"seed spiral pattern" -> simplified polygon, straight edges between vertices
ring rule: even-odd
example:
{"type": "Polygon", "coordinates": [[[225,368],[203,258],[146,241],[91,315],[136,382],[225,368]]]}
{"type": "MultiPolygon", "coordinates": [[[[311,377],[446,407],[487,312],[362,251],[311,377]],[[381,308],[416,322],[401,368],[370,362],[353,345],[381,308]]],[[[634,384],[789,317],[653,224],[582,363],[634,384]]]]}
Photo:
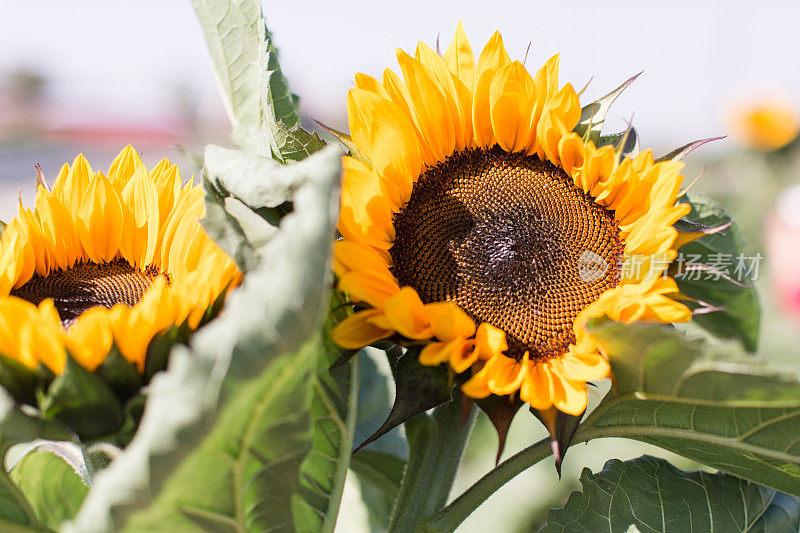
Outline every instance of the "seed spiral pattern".
{"type": "Polygon", "coordinates": [[[414,184],[410,200],[394,217],[395,239],[390,251],[393,272],[401,285],[414,287],[424,302],[453,301],[478,322],[486,322],[505,331],[509,348],[507,355],[520,359],[527,351],[532,359],[544,360],[563,355],[575,340],[573,329],[574,320],[582,309],[619,283],[624,245],[614,214],[595,202],[592,197],[577,188],[563,170],[534,156],[508,153],[496,147],[490,150],[470,149],[457,153],[426,171],[414,184]]]}
{"type": "Polygon", "coordinates": [[[52,298],[61,319],[62,324],[66,329],[85,311],[96,306],[111,308],[120,302],[131,307],[138,303],[152,284],[153,280],[161,274],[154,268],[141,271],[132,267],[125,260],[117,260],[107,263],[80,263],[66,270],[56,270],[45,276],[34,275],[32,279],[10,294],[37,305],[45,299],[52,298]]]}

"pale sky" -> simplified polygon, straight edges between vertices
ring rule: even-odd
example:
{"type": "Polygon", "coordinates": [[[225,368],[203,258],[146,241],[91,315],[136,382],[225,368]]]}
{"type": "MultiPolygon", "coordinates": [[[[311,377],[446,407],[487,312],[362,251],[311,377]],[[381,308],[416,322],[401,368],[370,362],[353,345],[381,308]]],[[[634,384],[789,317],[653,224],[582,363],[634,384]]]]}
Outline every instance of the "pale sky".
{"type": "MultiPolygon", "coordinates": [[[[675,1],[654,3],[614,1],[570,2],[514,2],[428,1],[384,2],[311,0],[303,2],[264,2],[264,11],[281,54],[282,63],[293,90],[302,97],[304,114],[344,129],[345,95],[357,70],[378,76],[386,65],[395,68],[394,48],[399,46],[411,52],[419,39],[433,45],[438,34],[445,49],[460,18],[477,53],[493,30],[501,28],[511,57],[522,58],[529,42],[533,43],[526,65],[533,71],[554,52],[561,52],[562,82],[569,81],[578,88],[595,76],[585,96],[598,97],[641,70],[645,72],[619,101],[607,122],[612,130],[623,129],[632,114],[644,143],[664,150],[692,139],[726,134],[725,111],[742,99],[778,93],[800,108],[800,63],[797,59],[800,2],[675,1]]],[[[0,0],[0,73],[21,65],[35,65],[50,78],[50,96],[64,104],[140,117],[161,113],[174,103],[174,86],[184,85],[197,92],[204,109],[221,110],[200,28],[188,0],[74,0],[69,2],[0,0]]]]}

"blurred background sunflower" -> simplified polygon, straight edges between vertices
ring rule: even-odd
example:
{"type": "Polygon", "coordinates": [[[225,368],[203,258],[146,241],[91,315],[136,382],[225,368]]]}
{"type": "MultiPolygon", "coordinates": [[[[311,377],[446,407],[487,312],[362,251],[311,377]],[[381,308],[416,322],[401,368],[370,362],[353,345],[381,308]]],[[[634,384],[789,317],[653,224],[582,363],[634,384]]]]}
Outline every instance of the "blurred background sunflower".
{"type": "MultiPolygon", "coordinates": [[[[581,88],[596,73],[584,95],[590,102],[640,70],[646,71],[617,102],[607,120],[609,131],[623,130],[631,116],[644,144],[660,155],[693,139],[731,135],[692,154],[683,173],[692,177],[706,170],[695,190],[722,201],[745,235],[748,256],[762,255],[757,281],[763,306],[762,351],[796,366],[800,339],[800,306],[783,294],[798,294],[800,279],[792,252],[800,241],[799,203],[795,185],[800,183],[800,153],[791,143],[778,151],[758,151],[733,142],[732,111],[779,93],[796,114],[800,108],[800,69],[790,68],[800,7],[795,1],[776,0],[747,4],[677,1],[667,11],[657,4],[632,5],[624,0],[568,5],[523,2],[487,5],[483,2],[406,2],[404,10],[390,4],[352,0],[334,3],[315,0],[302,5],[264,1],[264,9],[281,53],[281,63],[294,91],[300,95],[303,114],[341,130],[346,130],[345,98],[355,71],[380,76],[383,68],[395,61],[394,47],[412,50],[420,39],[435,49],[438,34],[445,48],[455,23],[462,18],[474,43],[483,43],[500,27],[511,57],[522,58],[533,40],[526,64],[534,69],[555,53],[561,52],[561,79],[581,88]]],[[[0,190],[0,221],[14,218],[21,187],[25,205],[34,205],[34,163],[41,163],[47,177],[56,175],[61,165],[82,150],[96,168],[107,168],[123,144],[134,143],[149,169],[166,155],[188,173],[193,163],[176,144],[196,153],[208,142],[225,143],[229,125],[218,96],[202,33],[189,2],[139,1],[135,9],[98,0],[65,5],[40,0],[22,3],[4,2],[0,8],[0,190]]],[[[464,523],[462,531],[493,529],[529,531],[549,507],[562,504],[584,464],[597,472],[612,454],[622,459],[665,452],[628,441],[596,441],[570,450],[560,484],[549,460],[523,473],[504,487],[464,523]]],[[[459,492],[495,465],[496,435],[484,419],[476,425],[454,492],[459,492]]],[[[519,417],[509,433],[506,455],[546,435],[538,422],[519,417]]],[[[352,483],[346,494],[340,526],[342,531],[363,531],[367,516],[352,483]]],[[[598,395],[590,391],[590,405],[598,395]]]]}

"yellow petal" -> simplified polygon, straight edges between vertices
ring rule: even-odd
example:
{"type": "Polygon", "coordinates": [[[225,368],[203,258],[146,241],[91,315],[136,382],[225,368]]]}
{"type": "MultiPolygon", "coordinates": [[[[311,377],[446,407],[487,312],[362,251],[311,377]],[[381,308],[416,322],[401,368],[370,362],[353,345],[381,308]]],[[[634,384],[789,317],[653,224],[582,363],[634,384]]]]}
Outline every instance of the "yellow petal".
{"type": "Polygon", "coordinates": [[[551,372],[553,387],[553,405],[559,410],[565,413],[575,416],[581,415],[585,411],[587,404],[587,399],[586,386],[585,382],[568,380],[562,375],[563,369],[559,368],[559,360],[551,360],[551,372]]]}
{"type": "Polygon", "coordinates": [[[562,365],[565,377],[570,380],[575,381],[595,381],[610,376],[610,368],[609,364],[603,356],[598,353],[576,353],[571,350],[562,357],[562,365]]]}
{"type": "Polygon", "coordinates": [[[424,306],[417,292],[412,287],[402,287],[397,293],[385,300],[383,307],[387,319],[392,328],[405,337],[416,340],[427,339],[433,337],[433,331],[424,306]]]}
{"type": "Polygon", "coordinates": [[[372,319],[383,314],[381,310],[369,309],[358,312],[339,323],[331,332],[331,338],[338,345],[346,349],[360,349],[378,340],[388,337],[394,332],[374,326],[372,319]]]}
{"type": "Polygon", "coordinates": [[[501,355],[494,358],[489,361],[486,366],[490,368],[488,372],[487,385],[490,391],[495,394],[502,396],[511,394],[519,389],[528,371],[529,365],[529,360],[527,352],[521,361],[501,355]]]}
{"type": "Polygon", "coordinates": [[[441,161],[453,153],[455,145],[455,136],[454,125],[459,120],[452,116],[452,109],[445,96],[434,81],[432,75],[421,63],[402,51],[398,49],[397,57],[411,100],[411,107],[412,117],[423,141],[427,143],[434,161],[441,161]]]}
{"type": "Polygon", "coordinates": [[[475,341],[476,348],[481,359],[487,360],[502,354],[508,349],[508,345],[506,341],[506,335],[504,331],[487,323],[481,323],[477,330],[475,341]]]}
{"type": "Polygon", "coordinates": [[[523,401],[527,402],[535,409],[542,411],[550,408],[553,404],[553,398],[554,392],[553,379],[548,365],[540,363],[533,363],[530,367],[523,380],[520,387],[520,397],[523,401]]]}
{"type": "Polygon", "coordinates": [[[137,169],[144,166],[142,161],[139,155],[131,145],[127,145],[117,156],[109,167],[107,178],[114,186],[120,194],[128,181],[137,169]]]}
{"type": "Polygon", "coordinates": [[[387,299],[397,294],[400,290],[399,286],[393,278],[379,272],[369,272],[353,271],[343,275],[339,281],[339,289],[347,293],[354,301],[361,302],[365,302],[374,307],[381,308],[384,306],[387,299]]]}
{"type": "Polygon", "coordinates": [[[533,132],[530,128],[530,120],[536,104],[535,86],[532,78],[523,65],[517,60],[505,66],[497,71],[490,86],[489,96],[490,106],[490,116],[494,135],[499,145],[507,152],[517,152],[526,151],[533,146],[535,140],[533,132]]]}
{"type": "Polygon", "coordinates": [[[473,52],[464,30],[463,25],[460,21],[456,30],[454,39],[444,55],[444,62],[452,75],[459,106],[459,111],[462,121],[464,147],[470,147],[474,145],[474,139],[472,123],[472,97],[475,79],[475,61],[473,52]]]}
{"type": "Polygon", "coordinates": [[[457,304],[450,302],[438,302],[425,305],[425,309],[430,321],[435,336],[439,339],[444,341],[448,341],[458,338],[463,338],[470,337],[475,334],[476,328],[473,321],[457,304]]]}
{"type": "Polygon", "coordinates": [[[341,277],[350,271],[369,272],[377,272],[386,277],[393,277],[390,272],[385,258],[379,251],[372,247],[348,240],[339,240],[334,243],[335,272],[337,276],[341,277]]]}
{"type": "MultiPolygon", "coordinates": [[[[380,186],[380,178],[374,174],[361,162],[351,157],[345,157],[343,161],[344,173],[341,194],[341,206],[339,224],[339,229],[345,239],[354,241],[386,250],[390,247],[394,239],[393,212],[392,205],[384,194],[380,186]]],[[[410,197],[410,182],[408,190],[403,192],[410,197]]]]}
{"type": "Polygon", "coordinates": [[[128,211],[132,217],[132,224],[128,224],[129,234],[122,237],[130,242],[123,251],[123,256],[131,263],[142,267],[152,265],[155,254],[160,223],[159,196],[155,185],[144,166],[140,165],[134,172],[122,190],[121,197],[128,211]]]}
{"type": "Polygon", "coordinates": [[[90,371],[94,371],[105,359],[111,348],[113,340],[109,318],[109,310],[102,307],[96,307],[82,313],[66,334],[65,341],[70,353],[79,364],[90,371]]]}
{"type": "Polygon", "coordinates": [[[422,162],[417,135],[409,117],[393,102],[362,89],[351,89],[348,94],[348,115],[352,137],[358,147],[372,162],[375,172],[392,183],[403,184],[401,188],[410,192],[413,181],[420,173],[422,162]]]}
{"type": "Polygon", "coordinates": [[[452,118],[455,140],[455,151],[462,150],[468,143],[465,133],[466,116],[471,114],[471,106],[465,108],[461,106],[457,88],[452,75],[441,56],[423,43],[419,43],[416,52],[416,59],[428,72],[444,97],[449,109],[449,114],[452,118]]]}
{"type": "Polygon", "coordinates": [[[493,146],[497,141],[494,135],[490,113],[491,105],[490,90],[496,72],[511,62],[510,58],[505,50],[500,33],[495,32],[485,46],[478,60],[474,93],[472,114],[474,135],[477,146],[485,148],[493,146]]]}
{"type": "Polygon", "coordinates": [[[117,253],[122,240],[122,233],[124,226],[124,222],[122,205],[115,189],[102,174],[97,174],[90,181],[81,201],[77,219],[77,229],[84,249],[91,260],[96,263],[113,260],[117,253]]]}
{"type": "Polygon", "coordinates": [[[457,373],[465,372],[468,369],[477,361],[479,356],[478,351],[474,348],[474,344],[473,340],[456,338],[448,344],[447,354],[450,367],[457,373]]]}
{"type": "Polygon", "coordinates": [[[426,345],[420,352],[419,359],[420,364],[427,366],[436,366],[448,361],[449,356],[449,351],[446,349],[449,343],[441,342],[433,342],[426,345]]]}

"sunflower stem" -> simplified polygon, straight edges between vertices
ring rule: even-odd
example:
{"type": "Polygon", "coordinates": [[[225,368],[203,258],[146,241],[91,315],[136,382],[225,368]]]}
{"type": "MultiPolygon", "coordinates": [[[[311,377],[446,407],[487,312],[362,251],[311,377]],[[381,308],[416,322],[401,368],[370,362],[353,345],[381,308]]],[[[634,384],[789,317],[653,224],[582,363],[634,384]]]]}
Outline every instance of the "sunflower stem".
{"type": "MultiPolygon", "coordinates": [[[[552,455],[553,450],[550,437],[547,437],[521,451],[499,464],[448,505],[421,520],[416,531],[425,533],[454,531],[468,516],[504,485],[523,471],[552,455]]],[[[572,439],[572,445],[584,442],[601,435],[592,434],[591,429],[595,419],[609,408],[613,402],[607,401],[614,396],[613,388],[580,425],[572,439]]]]}
{"type": "Polygon", "coordinates": [[[388,532],[393,533],[402,533],[415,531],[422,518],[441,509],[447,502],[466,443],[475,419],[475,412],[470,413],[466,423],[462,423],[462,415],[459,397],[434,409],[432,415],[422,414],[408,421],[405,425],[409,449],[409,458],[392,515],[388,532]]]}
{"type": "Polygon", "coordinates": [[[550,438],[548,437],[526,448],[504,461],[484,476],[448,505],[423,519],[417,528],[417,532],[452,532],[477,508],[506,483],[523,471],[553,454],[550,438]]]}

